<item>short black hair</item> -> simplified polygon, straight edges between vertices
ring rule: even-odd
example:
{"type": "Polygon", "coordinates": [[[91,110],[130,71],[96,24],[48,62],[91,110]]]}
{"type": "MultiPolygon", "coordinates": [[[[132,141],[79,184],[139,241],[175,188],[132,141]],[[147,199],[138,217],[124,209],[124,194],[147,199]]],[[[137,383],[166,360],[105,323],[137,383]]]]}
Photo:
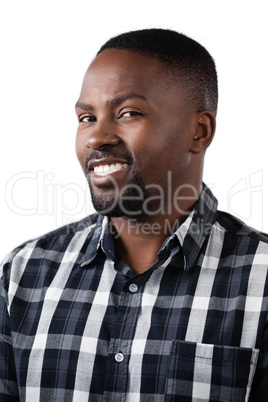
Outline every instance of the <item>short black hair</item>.
{"type": "Polygon", "coordinates": [[[119,49],[132,51],[156,59],[168,68],[169,72],[173,78],[171,84],[174,85],[179,84],[182,88],[186,89],[187,99],[193,104],[197,111],[211,110],[216,116],[218,100],[218,89],[217,74],[214,60],[206,49],[200,44],[194,40],[182,34],[172,30],[153,28],[127,32],[119,35],[108,40],[98,51],[97,55],[107,49],[119,49]]]}

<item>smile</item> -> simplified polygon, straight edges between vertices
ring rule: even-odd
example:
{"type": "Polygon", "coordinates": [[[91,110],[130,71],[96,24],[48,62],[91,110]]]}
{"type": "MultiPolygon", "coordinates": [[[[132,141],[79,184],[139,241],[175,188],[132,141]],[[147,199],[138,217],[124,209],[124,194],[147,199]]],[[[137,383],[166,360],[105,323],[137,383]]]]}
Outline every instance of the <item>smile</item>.
{"type": "Polygon", "coordinates": [[[122,170],[128,167],[129,165],[126,163],[110,163],[112,164],[107,164],[95,165],[94,168],[94,173],[99,176],[106,176],[118,171],[122,170]]]}

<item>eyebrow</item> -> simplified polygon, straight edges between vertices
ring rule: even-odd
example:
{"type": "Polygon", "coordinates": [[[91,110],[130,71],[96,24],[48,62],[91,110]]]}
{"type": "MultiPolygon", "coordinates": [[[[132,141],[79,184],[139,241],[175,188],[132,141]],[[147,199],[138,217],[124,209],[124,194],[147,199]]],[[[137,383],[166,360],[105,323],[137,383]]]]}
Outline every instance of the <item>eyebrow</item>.
{"type": "MultiPolygon", "coordinates": [[[[138,98],[143,100],[145,101],[147,100],[146,97],[140,94],[136,93],[127,93],[107,101],[107,105],[113,105],[117,106],[121,104],[127,100],[130,99],[138,98]]],[[[94,109],[93,105],[86,103],[78,101],[77,101],[75,106],[76,110],[77,108],[85,110],[90,110],[94,109]]]]}

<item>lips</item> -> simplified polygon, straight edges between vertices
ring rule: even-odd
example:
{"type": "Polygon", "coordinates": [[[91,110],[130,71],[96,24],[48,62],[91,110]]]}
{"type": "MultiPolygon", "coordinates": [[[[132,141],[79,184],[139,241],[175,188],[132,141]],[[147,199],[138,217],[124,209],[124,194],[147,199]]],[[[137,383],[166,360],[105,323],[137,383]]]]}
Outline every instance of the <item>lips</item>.
{"type": "Polygon", "coordinates": [[[106,164],[94,165],[93,169],[95,174],[101,176],[106,176],[118,171],[120,171],[123,169],[127,168],[129,165],[126,163],[121,163],[117,162],[117,163],[106,164]]]}
{"type": "Polygon", "coordinates": [[[91,183],[97,187],[105,185],[111,185],[111,182],[115,184],[114,180],[118,180],[122,176],[125,172],[129,171],[130,164],[124,159],[115,158],[109,157],[110,158],[95,159],[91,159],[88,163],[88,169],[90,173],[91,183]]]}

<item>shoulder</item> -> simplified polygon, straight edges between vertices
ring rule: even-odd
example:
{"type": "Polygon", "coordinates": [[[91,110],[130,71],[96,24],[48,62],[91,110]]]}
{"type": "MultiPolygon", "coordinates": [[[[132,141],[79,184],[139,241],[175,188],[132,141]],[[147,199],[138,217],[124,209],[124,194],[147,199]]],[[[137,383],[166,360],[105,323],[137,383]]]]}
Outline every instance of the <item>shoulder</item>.
{"type": "Polygon", "coordinates": [[[234,216],[222,211],[217,211],[217,218],[214,227],[221,232],[222,244],[223,244],[222,257],[230,256],[234,259],[238,260],[242,263],[247,265],[246,261],[251,261],[251,264],[260,265],[268,267],[268,235],[249,226],[234,216]]]}
{"type": "Polygon", "coordinates": [[[97,224],[101,225],[103,217],[95,213],[81,220],[64,226],[43,235],[37,238],[26,241],[10,252],[5,258],[0,266],[0,277],[2,277],[3,273],[8,270],[9,266],[13,263],[14,260],[18,261],[20,266],[25,262],[31,259],[41,258],[49,254],[54,256],[55,261],[59,255],[65,252],[71,242],[74,241],[79,242],[79,238],[90,240],[94,233],[97,224]]]}
{"type": "Polygon", "coordinates": [[[228,213],[221,211],[217,211],[217,218],[216,222],[220,225],[225,232],[227,236],[236,237],[242,239],[252,239],[252,241],[261,242],[265,242],[268,246],[268,234],[257,230],[247,225],[242,221],[236,217],[228,213]]]}

